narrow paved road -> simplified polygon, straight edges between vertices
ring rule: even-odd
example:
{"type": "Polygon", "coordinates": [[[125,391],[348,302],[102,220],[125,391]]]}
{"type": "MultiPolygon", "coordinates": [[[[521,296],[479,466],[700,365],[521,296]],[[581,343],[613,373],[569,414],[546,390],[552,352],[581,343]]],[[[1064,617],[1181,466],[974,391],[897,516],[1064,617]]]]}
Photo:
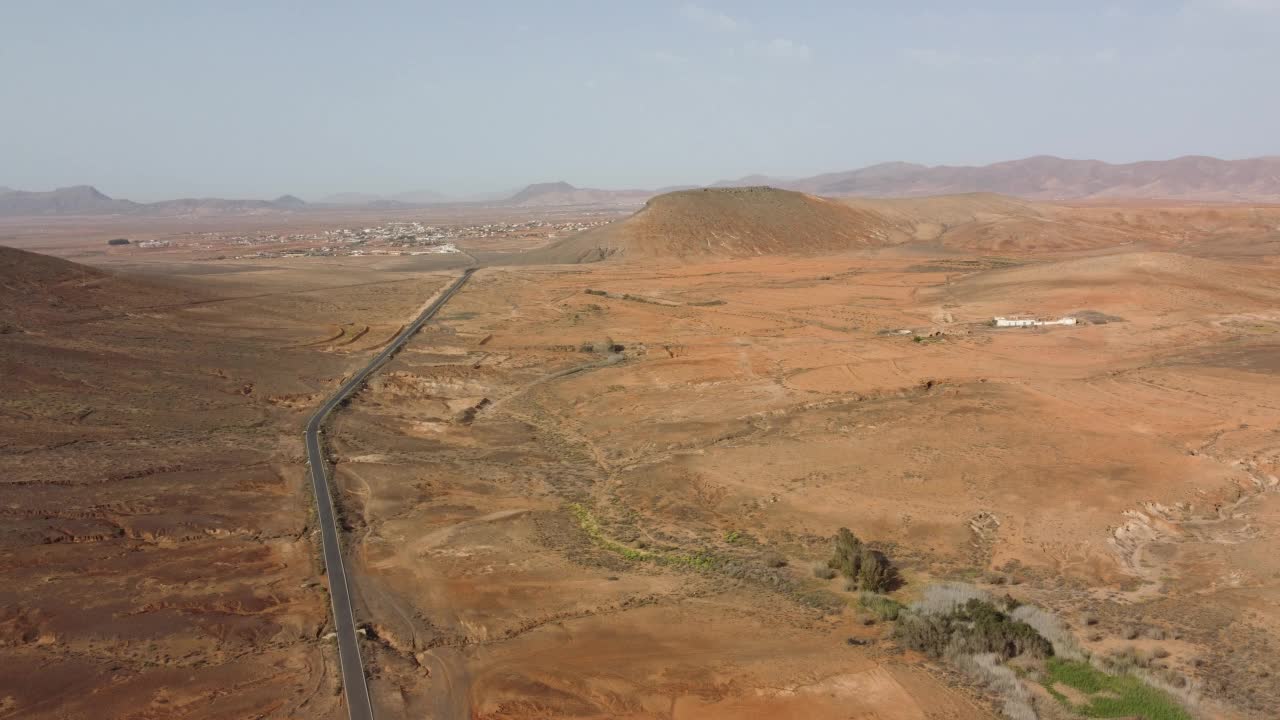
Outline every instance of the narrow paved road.
{"type": "Polygon", "coordinates": [[[345,570],[338,529],[335,522],[334,506],[327,479],[327,464],[320,437],[322,427],[328,415],[362,386],[373,373],[386,362],[445,305],[472,275],[474,268],[467,270],[432,304],[366,366],[343,385],[311,417],[305,430],[305,442],[312,484],[316,499],[318,519],[321,531],[324,561],[328,578],[344,690],[351,720],[373,720],[374,716],[365,675],[351,600],[350,583],[345,570]]]}

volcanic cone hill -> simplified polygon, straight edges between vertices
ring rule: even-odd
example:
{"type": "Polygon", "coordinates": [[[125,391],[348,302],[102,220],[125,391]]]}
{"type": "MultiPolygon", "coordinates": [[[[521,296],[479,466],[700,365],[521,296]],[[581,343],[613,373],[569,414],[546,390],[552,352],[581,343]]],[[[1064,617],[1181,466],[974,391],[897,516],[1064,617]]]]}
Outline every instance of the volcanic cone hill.
{"type": "Polygon", "coordinates": [[[882,245],[905,238],[877,213],[809,195],[767,187],[709,188],[668,193],[648,200],[644,208],[626,220],[572,236],[543,249],[526,254],[522,262],[553,264],[591,262],[613,257],[677,259],[816,254],[839,252],[882,245]]]}

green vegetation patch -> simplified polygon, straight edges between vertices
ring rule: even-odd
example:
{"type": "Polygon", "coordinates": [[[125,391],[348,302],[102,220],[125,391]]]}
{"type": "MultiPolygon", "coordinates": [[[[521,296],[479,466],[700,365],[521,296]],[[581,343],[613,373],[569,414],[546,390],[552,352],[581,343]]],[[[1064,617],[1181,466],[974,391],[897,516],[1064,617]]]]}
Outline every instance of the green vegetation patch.
{"type": "Polygon", "coordinates": [[[580,528],[597,546],[621,556],[629,560],[640,561],[652,559],[653,554],[647,551],[629,547],[607,537],[603,531],[597,518],[584,506],[579,503],[570,503],[568,507],[571,513],[575,516],[580,528]]]}
{"type": "Polygon", "coordinates": [[[882,620],[897,620],[904,606],[895,600],[886,596],[869,592],[862,592],[859,601],[861,606],[882,620]]]}
{"type": "Polygon", "coordinates": [[[1048,691],[1072,712],[1091,718],[1121,718],[1138,717],[1147,720],[1191,720],[1191,716],[1167,693],[1152,687],[1133,675],[1110,675],[1085,662],[1050,657],[1046,662],[1046,679],[1043,684],[1048,691]],[[1074,689],[1087,696],[1088,703],[1076,705],[1053,686],[1059,683],[1074,689]]]}
{"type": "Polygon", "coordinates": [[[630,547],[608,537],[605,533],[598,520],[586,507],[579,503],[569,503],[568,508],[576,519],[581,529],[596,546],[632,561],[646,561],[665,566],[704,570],[713,570],[721,564],[720,559],[710,553],[698,551],[690,552],[647,550],[630,547]]]}

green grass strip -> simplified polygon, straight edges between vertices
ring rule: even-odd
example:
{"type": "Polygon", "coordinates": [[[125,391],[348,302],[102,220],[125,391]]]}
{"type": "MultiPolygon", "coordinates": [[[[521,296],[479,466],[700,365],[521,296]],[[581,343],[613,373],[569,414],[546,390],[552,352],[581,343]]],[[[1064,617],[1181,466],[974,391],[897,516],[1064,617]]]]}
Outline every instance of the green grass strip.
{"type": "Polygon", "coordinates": [[[1046,663],[1047,679],[1043,684],[1050,693],[1074,713],[1091,718],[1117,718],[1138,717],[1147,720],[1191,720],[1191,716],[1168,694],[1147,684],[1134,675],[1109,675],[1086,662],[1051,658],[1046,663]],[[1087,696],[1084,704],[1074,704],[1061,692],[1054,688],[1054,684],[1061,684],[1074,689],[1087,696]]]}

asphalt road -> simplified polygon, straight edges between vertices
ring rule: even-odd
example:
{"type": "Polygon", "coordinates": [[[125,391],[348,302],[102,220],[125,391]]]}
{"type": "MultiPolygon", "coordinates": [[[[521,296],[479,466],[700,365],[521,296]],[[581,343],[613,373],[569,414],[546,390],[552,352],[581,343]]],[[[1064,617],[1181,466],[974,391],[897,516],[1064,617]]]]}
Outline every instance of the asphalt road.
{"type": "Polygon", "coordinates": [[[443,307],[472,275],[474,268],[467,270],[409,326],[385,348],[366,366],[339,388],[310,418],[305,431],[305,442],[312,484],[316,499],[318,519],[321,531],[324,561],[328,577],[341,671],[350,720],[373,720],[374,716],[359,646],[359,640],[351,602],[350,582],[345,569],[332,498],[327,479],[327,464],[320,437],[322,427],[328,415],[358,390],[377,369],[386,362],[443,307]]]}

